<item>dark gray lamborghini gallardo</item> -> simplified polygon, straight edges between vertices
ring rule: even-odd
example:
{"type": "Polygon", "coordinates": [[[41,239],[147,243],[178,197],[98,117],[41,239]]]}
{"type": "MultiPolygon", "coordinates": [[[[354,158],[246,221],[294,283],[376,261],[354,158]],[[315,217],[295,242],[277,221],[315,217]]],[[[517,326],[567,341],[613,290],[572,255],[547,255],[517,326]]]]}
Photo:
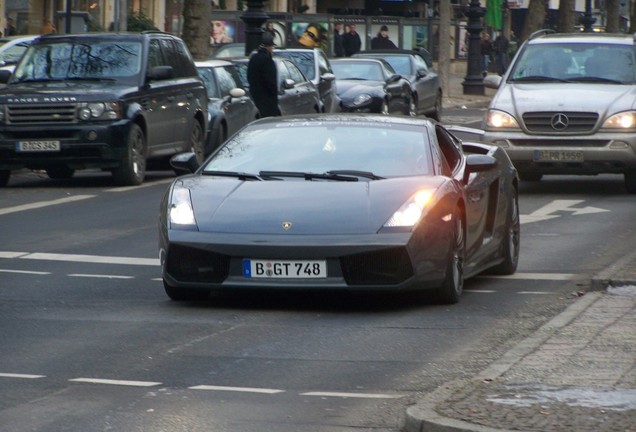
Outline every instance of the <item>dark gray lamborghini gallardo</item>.
{"type": "Polygon", "coordinates": [[[382,291],[428,290],[439,303],[457,303],[463,290],[464,279],[485,271],[498,274],[512,274],[517,270],[520,242],[517,173],[504,151],[494,146],[463,142],[434,120],[359,114],[336,114],[267,118],[255,121],[240,130],[198,167],[193,154],[176,155],[171,162],[177,171],[194,173],[176,178],[162,200],[159,221],[159,242],[164,288],[171,300],[205,300],[212,291],[248,289],[308,289],[382,291]]]}

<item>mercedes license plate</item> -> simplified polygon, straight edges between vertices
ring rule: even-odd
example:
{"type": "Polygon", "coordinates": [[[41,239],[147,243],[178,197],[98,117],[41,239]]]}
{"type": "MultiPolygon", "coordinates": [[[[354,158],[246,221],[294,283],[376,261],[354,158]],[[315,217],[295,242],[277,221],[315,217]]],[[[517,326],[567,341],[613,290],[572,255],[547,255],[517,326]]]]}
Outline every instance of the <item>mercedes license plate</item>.
{"type": "Polygon", "coordinates": [[[544,162],[584,162],[583,152],[579,151],[566,151],[544,150],[534,150],[533,157],[533,161],[544,162]]]}
{"type": "Polygon", "coordinates": [[[326,261],[322,260],[303,261],[283,260],[265,260],[245,259],[243,262],[243,276],[247,278],[279,278],[283,279],[287,278],[291,279],[306,278],[327,278],[327,268],[326,261]]]}
{"type": "Polygon", "coordinates": [[[60,141],[56,140],[43,140],[41,141],[20,141],[16,143],[16,152],[45,152],[60,151],[60,141]]]}

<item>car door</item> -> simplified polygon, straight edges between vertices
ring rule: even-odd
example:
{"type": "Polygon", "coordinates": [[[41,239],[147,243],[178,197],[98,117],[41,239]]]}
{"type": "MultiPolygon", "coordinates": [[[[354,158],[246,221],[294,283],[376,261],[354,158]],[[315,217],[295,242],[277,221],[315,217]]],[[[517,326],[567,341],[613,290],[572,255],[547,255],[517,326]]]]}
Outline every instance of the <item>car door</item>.
{"type": "Polygon", "coordinates": [[[306,77],[295,64],[287,60],[285,64],[289,72],[291,79],[295,82],[294,86],[296,90],[297,97],[297,101],[296,105],[298,113],[313,113],[317,112],[316,108],[320,105],[320,95],[315,85],[310,81],[306,77]]]}
{"type": "Polygon", "coordinates": [[[435,71],[429,67],[423,58],[417,55],[413,55],[412,57],[414,69],[414,84],[418,93],[418,110],[430,110],[434,108],[437,96],[439,79],[435,71]]]}
{"type": "Polygon", "coordinates": [[[405,96],[404,92],[405,80],[398,74],[386,63],[381,63],[383,76],[385,80],[384,89],[387,96],[389,109],[389,113],[404,112],[404,102],[405,96]]]}
{"type": "Polygon", "coordinates": [[[249,103],[250,101],[248,96],[244,96],[237,98],[230,96],[230,91],[237,88],[241,88],[241,84],[236,81],[235,77],[232,73],[233,66],[220,66],[214,68],[214,72],[219,88],[222,101],[221,106],[224,113],[227,126],[227,137],[233,134],[244,125],[253,119],[249,103]]]}
{"type": "Polygon", "coordinates": [[[336,83],[332,68],[326,56],[322,50],[316,49],[315,51],[315,58],[318,69],[318,82],[317,86],[323,103],[325,112],[339,112],[340,102],[336,92],[336,83]]]}

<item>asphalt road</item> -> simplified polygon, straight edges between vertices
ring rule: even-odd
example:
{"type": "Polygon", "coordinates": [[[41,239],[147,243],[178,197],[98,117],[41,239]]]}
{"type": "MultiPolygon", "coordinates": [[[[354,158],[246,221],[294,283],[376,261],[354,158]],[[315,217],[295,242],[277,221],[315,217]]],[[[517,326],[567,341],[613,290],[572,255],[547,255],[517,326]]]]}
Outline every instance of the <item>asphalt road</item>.
{"type": "Polygon", "coordinates": [[[521,188],[522,244],[518,274],[506,278],[478,277],[468,281],[460,304],[440,307],[415,296],[326,295],[321,293],[257,293],[222,296],[200,304],[170,302],[163,292],[158,264],[156,223],[160,198],[172,177],[171,173],[153,173],[142,187],[113,188],[108,174],[79,173],[72,181],[51,181],[44,175],[20,173],[0,193],[0,326],[3,335],[0,356],[0,427],[3,432],[24,431],[241,431],[327,431],[399,431],[407,406],[445,381],[472,376],[571,303],[590,277],[630,250],[635,240],[633,196],[626,195],[621,176],[581,177],[550,177],[539,183],[524,183],[521,188]]]}

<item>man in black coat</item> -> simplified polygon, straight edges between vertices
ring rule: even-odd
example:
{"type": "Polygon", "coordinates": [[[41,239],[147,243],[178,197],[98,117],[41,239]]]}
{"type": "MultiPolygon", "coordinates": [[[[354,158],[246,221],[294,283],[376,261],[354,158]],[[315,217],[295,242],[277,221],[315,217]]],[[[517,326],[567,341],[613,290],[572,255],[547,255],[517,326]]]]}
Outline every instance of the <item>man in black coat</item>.
{"type": "Polygon", "coordinates": [[[340,32],[342,27],[342,23],[334,23],[334,57],[344,57],[345,55],[343,43],[343,36],[340,32]]]}
{"type": "Polygon", "coordinates": [[[388,28],[386,25],[382,25],[381,28],[376,37],[371,40],[371,49],[376,49],[380,50],[385,49],[399,49],[389,38],[388,33],[388,28]]]}
{"type": "Polygon", "coordinates": [[[345,55],[348,57],[360,51],[361,47],[361,39],[359,35],[356,31],[356,24],[349,24],[349,31],[343,35],[343,44],[345,55]]]}
{"type": "Polygon", "coordinates": [[[277,71],[276,66],[272,57],[272,52],[274,48],[274,42],[273,35],[269,32],[264,32],[262,36],[261,43],[257,52],[252,55],[248,64],[247,75],[250,93],[255,104],[259,111],[261,118],[273,116],[281,116],[281,112],[278,105],[278,92],[277,71]]]}

